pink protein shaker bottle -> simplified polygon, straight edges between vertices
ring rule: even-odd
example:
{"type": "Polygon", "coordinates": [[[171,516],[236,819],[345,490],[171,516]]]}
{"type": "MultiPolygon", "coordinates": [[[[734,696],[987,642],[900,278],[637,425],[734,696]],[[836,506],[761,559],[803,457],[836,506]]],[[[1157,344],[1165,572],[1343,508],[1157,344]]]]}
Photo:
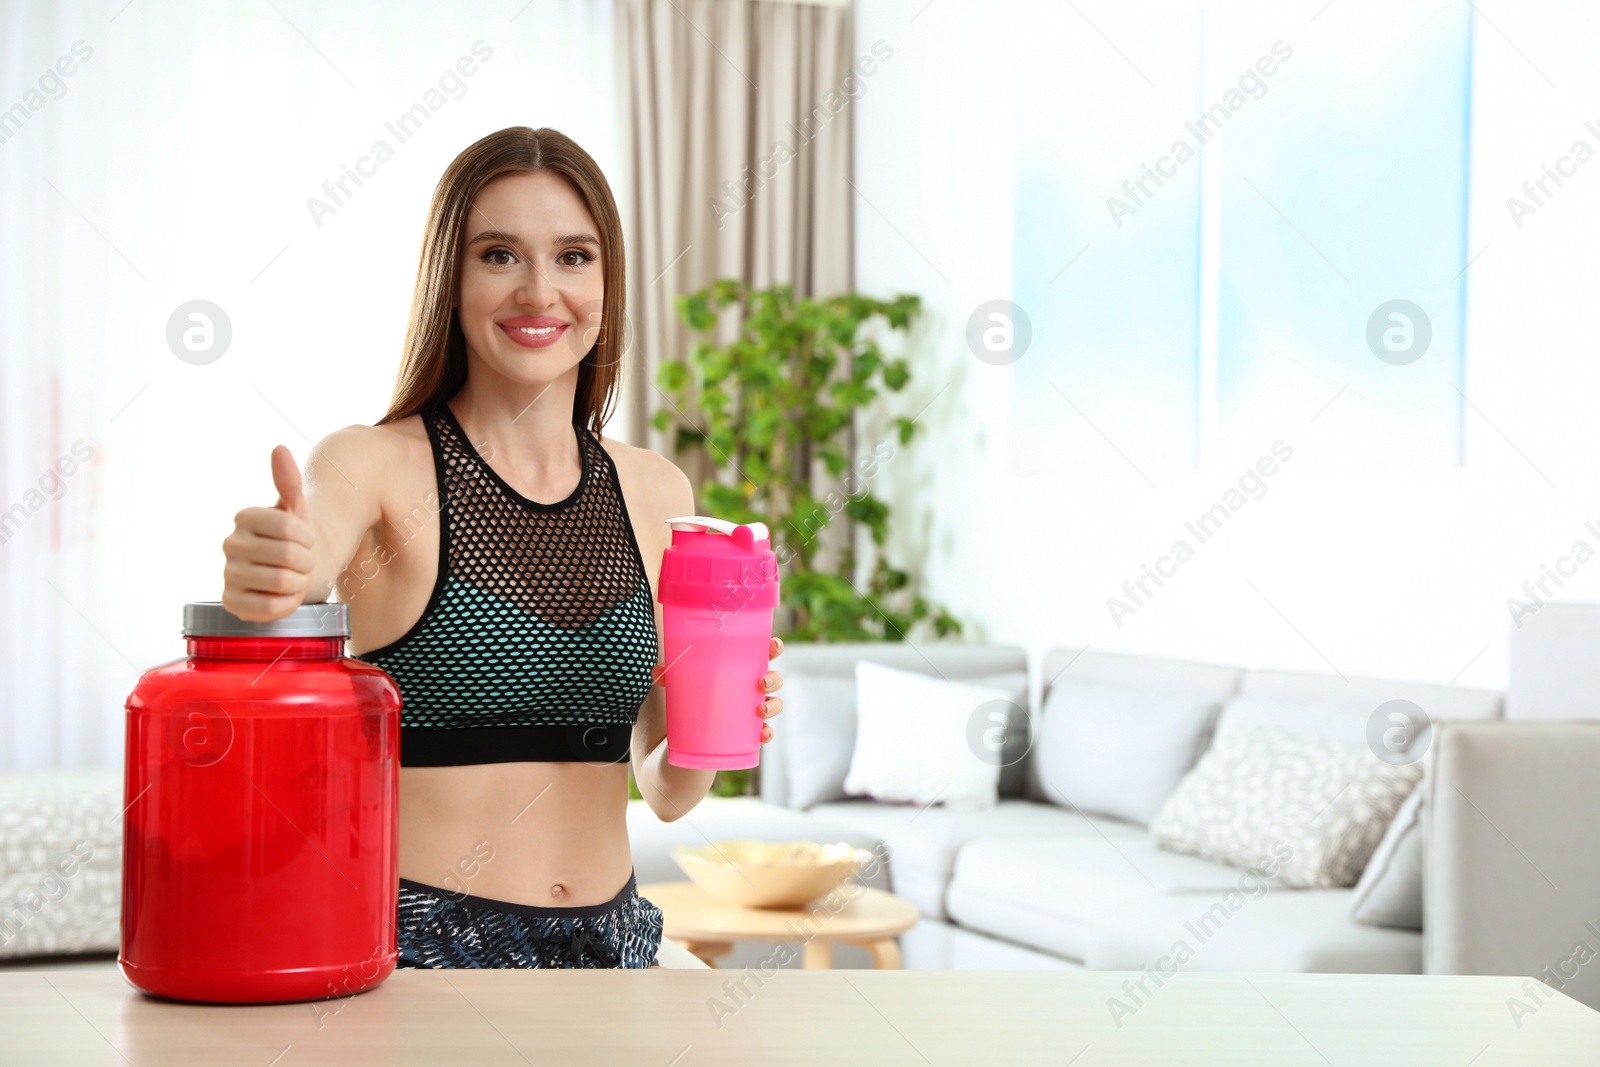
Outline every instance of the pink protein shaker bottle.
{"type": "Polygon", "coordinates": [[[672,530],[671,545],[664,551],[658,583],[658,599],[662,605],[665,666],[667,761],[674,766],[707,769],[743,769],[757,766],[760,756],[762,678],[768,671],[774,609],[780,600],[777,561],[765,523],[740,524],[699,515],[667,519],[672,530]]]}

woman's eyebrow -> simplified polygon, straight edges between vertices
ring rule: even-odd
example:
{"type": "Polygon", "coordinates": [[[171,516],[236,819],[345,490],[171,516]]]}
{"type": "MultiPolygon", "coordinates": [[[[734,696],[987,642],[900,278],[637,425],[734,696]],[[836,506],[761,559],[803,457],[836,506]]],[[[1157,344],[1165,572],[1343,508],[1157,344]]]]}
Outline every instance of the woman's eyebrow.
{"type": "Polygon", "coordinates": [[[486,241],[494,241],[516,245],[520,245],[521,241],[516,235],[496,230],[486,230],[469,239],[467,244],[472,245],[486,241]]]}
{"type": "MultiPolygon", "coordinates": [[[[521,246],[523,242],[517,235],[497,230],[488,230],[478,233],[467,242],[470,246],[487,240],[521,246]]],[[[551,244],[555,245],[583,244],[599,247],[600,243],[597,237],[590,234],[579,233],[555,237],[551,244]]]]}

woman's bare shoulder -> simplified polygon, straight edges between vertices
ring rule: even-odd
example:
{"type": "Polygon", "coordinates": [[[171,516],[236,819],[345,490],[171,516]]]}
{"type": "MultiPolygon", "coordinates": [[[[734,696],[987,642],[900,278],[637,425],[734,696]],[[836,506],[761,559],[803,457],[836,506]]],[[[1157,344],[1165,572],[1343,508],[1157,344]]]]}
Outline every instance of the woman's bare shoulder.
{"type": "Polygon", "coordinates": [[[382,463],[403,454],[418,443],[427,444],[426,435],[421,425],[420,416],[413,416],[381,425],[352,424],[333,431],[321,439],[316,446],[316,450],[328,452],[336,458],[342,457],[367,463],[382,463]]]}
{"type": "Polygon", "coordinates": [[[652,518],[660,519],[692,513],[694,505],[693,489],[687,476],[673,461],[652,450],[628,444],[609,436],[601,442],[616,467],[630,511],[641,511],[652,518]]]}
{"type": "Polygon", "coordinates": [[[356,425],[345,428],[349,430],[363,431],[375,442],[372,447],[379,449],[399,450],[403,452],[411,452],[416,450],[431,451],[430,441],[421,414],[415,414],[388,423],[370,426],[356,425]]]}
{"type": "Polygon", "coordinates": [[[323,476],[355,483],[383,486],[396,475],[415,466],[418,461],[426,460],[431,470],[430,444],[420,416],[415,415],[380,425],[351,424],[330,433],[317,442],[308,465],[308,476],[316,466],[332,468],[321,472],[323,476]]]}

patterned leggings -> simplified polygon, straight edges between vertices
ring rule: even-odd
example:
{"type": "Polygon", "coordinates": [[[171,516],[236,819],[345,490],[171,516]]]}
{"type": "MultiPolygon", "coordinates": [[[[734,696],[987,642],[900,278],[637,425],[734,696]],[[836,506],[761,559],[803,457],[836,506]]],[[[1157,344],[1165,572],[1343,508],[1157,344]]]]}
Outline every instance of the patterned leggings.
{"type": "Polygon", "coordinates": [[[399,956],[397,967],[440,968],[643,968],[654,966],[664,924],[661,909],[638,894],[632,871],[629,880],[612,900],[596,905],[568,907],[541,907],[452,892],[405,878],[399,878],[398,930],[399,956]]]}

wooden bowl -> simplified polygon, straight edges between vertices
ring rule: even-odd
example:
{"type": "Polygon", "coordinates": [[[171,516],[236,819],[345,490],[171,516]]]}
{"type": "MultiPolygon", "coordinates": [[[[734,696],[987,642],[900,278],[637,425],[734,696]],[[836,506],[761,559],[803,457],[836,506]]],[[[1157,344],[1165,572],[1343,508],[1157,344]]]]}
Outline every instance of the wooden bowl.
{"type": "Polygon", "coordinates": [[[859,870],[872,853],[844,842],[823,845],[809,840],[778,843],[734,838],[703,846],[676,846],[672,851],[673,858],[688,877],[709,895],[722,902],[747,907],[776,908],[799,908],[827,894],[859,870]]]}

